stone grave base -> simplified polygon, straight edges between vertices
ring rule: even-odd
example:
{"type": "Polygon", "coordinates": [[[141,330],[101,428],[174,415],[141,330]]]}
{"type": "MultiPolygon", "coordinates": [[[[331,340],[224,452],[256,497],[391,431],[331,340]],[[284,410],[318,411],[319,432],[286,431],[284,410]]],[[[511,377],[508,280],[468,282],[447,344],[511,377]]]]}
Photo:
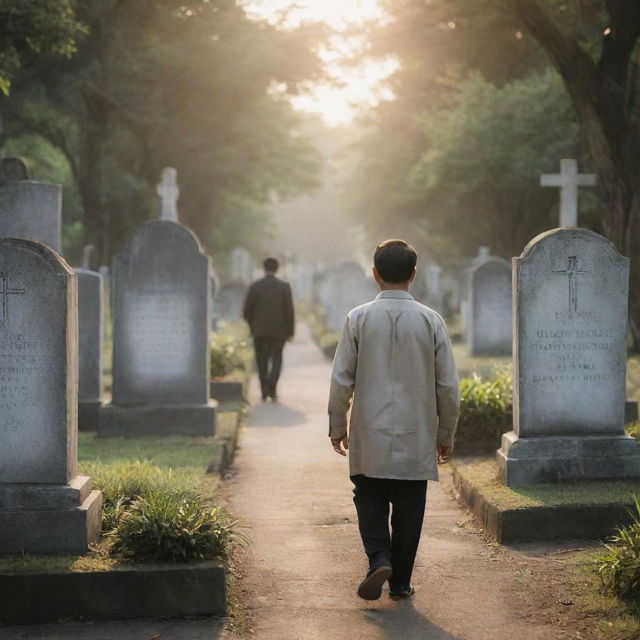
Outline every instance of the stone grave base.
{"type": "Polygon", "coordinates": [[[190,436],[209,437],[215,435],[217,407],[217,401],[211,401],[207,404],[199,405],[187,405],[123,406],[111,404],[105,405],[101,410],[98,434],[100,438],[117,437],[174,436],[190,436]]]}
{"type": "Polygon", "coordinates": [[[538,504],[531,506],[513,505],[507,508],[497,499],[491,482],[485,485],[473,482],[465,473],[464,466],[460,466],[453,469],[453,480],[457,497],[473,514],[487,533],[499,543],[538,541],[579,538],[602,540],[616,533],[616,528],[632,523],[632,487],[627,491],[620,490],[618,502],[570,504],[538,504]]]}
{"type": "Polygon", "coordinates": [[[513,430],[502,436],[502,447],[496,452],[501,481],[506,485],[512,487],[585,479],[616,479],[640,477],[640,448],[634,438],[623,435],[616,436],[544,437],[519,438],[513,430]]]}
{"type": "Polygon", "coordinates": [[[82,431],[97,431],[99,426],[100,412],[102,405],[102,401],[79,401],[78,406],[78,429],[82,431]]]}
{"type": "Polygon", "coordinates": [[[0,553],[9,554],[27,553],[42,554],[62,553],[81,554],[87,551],[88,544],[97,540],[101,530],[101,517],[102,495],[100,491],[92,490],[90,477],[77,476],[67,485],[0,484],[0,553]]]}
{"type": "Polygon", "coordinates": [[[187,616],[223,615],[226,609],[225,570],[222,562],[208,562],[195,565],[127,567],[114,570],[61,573],[0,573],[0,622],[7,624],[34,624],[59,621],[60,619],[113,620],[143,618],[177,618],[187,616]]]}
{"type": "Polygon", "coordinates": [[[242,382],[223,380],[212,380],[210,383],[210,396],[222,404],[243,404],[247,402],[244,396],[244,390],[242,382]]]}

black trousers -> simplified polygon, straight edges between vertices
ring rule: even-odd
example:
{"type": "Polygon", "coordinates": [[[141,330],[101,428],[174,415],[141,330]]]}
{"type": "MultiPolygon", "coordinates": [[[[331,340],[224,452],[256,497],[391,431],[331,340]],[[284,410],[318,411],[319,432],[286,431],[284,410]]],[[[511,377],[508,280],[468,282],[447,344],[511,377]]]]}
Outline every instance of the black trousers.
{"type": "Polygon", "coordinates": [[[372,478],[362,475],[355,475],[350,477],[354,485],[354,502],[358,516],[359,529],[370,566],[374,568],[385,562],[390,562],[394,571],[389,581],[391,590],[401,590],[409,587],[421,532],[425,509],[427,481],[372,478]],[[392,506],[391,521],[391,532],[389,528],[389,517],[390,505],[392,506]]]}
{"type": "Polygon", "coordinates": [[[284,339],[261,337],[254,337],[254,348],[260,383],[263,396],[275,396],[277,384],[280,376],[282,361],[282,354],[285,342],[284,339]]]}

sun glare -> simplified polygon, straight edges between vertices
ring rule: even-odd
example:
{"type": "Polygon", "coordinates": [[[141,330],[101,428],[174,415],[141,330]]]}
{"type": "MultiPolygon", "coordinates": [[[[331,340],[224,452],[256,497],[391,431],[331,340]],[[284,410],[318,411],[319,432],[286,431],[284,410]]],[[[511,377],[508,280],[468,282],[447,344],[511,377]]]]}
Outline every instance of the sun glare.
{"type": "Polygon", "coordinates": [[[325,22],[336,32],[326,47],[318,52],[333,83],[310,85],[306,93],[295,97],[292,101],[296,109],[319,114],[329,126],[348,124],[361,109],[377,104],[379,100],[392,98],[390,92],[381,87],[381,83],[398,66],[394,60],[364,60],[355,66],[352,59],[357,47],[352,40],[342,35],[351,26],[372,21],[383,22],[386,16],[375,0],[309,0],[295,2],[291,0],[247,0],[244,4],[246,11],[257,18],[264,19],[283,28],[294,28],[305,22],[325,22]]]}

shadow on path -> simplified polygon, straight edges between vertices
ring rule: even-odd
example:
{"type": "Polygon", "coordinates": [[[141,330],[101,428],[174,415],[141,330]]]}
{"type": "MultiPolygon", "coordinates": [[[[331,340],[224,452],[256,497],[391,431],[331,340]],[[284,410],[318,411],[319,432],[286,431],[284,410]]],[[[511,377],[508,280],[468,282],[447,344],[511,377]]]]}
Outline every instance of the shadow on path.
{"type": "Polygon", "coordinates": [[[407,601],[400,602],[387,608],[371,608],[362,610],[363,616],[367,622],[376,626],[383,632],[385,640],[424,640],[460,640],[459,638],[448,633],[432,623],[415,609],[412,599],[407,601]]]}
{"type": "Polygon", "coordinates": [[[278,402],[261,402],[251,406],[250,416],[248,422],[248,427],[269,427],[273,426],[282,427],[290,427],[300,425],[308,422],[307,415],[302,411],[278,402]]]}

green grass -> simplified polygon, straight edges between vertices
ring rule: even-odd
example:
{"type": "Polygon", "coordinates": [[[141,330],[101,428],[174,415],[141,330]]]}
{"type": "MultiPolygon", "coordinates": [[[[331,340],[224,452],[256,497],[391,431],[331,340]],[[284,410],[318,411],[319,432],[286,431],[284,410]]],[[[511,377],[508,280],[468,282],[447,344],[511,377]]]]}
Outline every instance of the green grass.
{"type": "Polygon", "coordinates": [[[597,569],[607,551],[602,550],[582,552],[569,559],[566,574],[572,602],[579,608],[581,617],[591,620],[598,632],[600,640],[640,640],[640,621],[623,602],[604,588],[597,569]]]}
{"type": "MultiPolygon", "coordinates": [[[[220,487],[220,478],[216,475],[205,475],[207,469],[222,453],[222,440],[235,432],[238,416],[235,412],[218,413],[218,426],[215,438],[166,437],[161,439],[143,438],[125,439],[121,438],[99,439],[93,434],[79,433],[78,459],[80,473],[87,473],[95,478],[98,489],[100,482],[110,483],[120,467],[124,468],[137,462],[149,462],[174,475],[178,485],[191,488],[210,500],[214,499],[220,487]]],[[[110,540],[104,539],[92,547],[87,555],[64,555],[42,556],[26,554],[19,556],[0,556],[0,571],[29,573],[46,572],[104,571],[136,566],[130,562],[124,562],[109,555],[110,540]]]]}
{"type": "Polygon", "coordinates": [[[640,493],[640,480],[595,480],[570,482],[559,484],[545,484],[528,487],[508,488],[499,482],[497,464],[493,461],[483,461],[466,465],[457,466],[456,471],[470,485],[481,490],[486,499],[501,510],[516,509],[540,506],[554,506],[588,504],[606,504],[619,503],[632,505],[632,496],[634,492],[640,493]]]}

